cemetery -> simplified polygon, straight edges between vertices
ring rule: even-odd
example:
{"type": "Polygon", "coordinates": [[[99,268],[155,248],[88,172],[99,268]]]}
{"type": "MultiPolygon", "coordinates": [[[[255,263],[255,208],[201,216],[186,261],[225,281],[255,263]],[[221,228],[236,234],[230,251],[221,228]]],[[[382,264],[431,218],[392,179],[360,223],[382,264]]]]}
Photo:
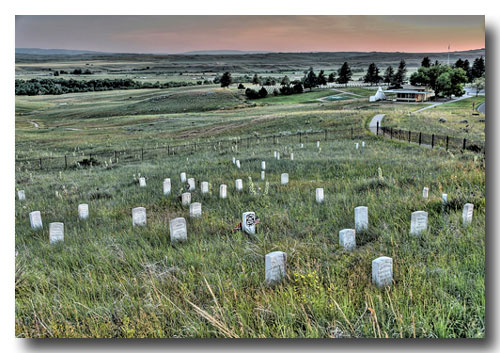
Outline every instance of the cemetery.
{"type": "MultiPolygon", "coordinates": [[[[472,114],[471,105],[484,103],[484,97],[472,97],[419,112],[428,103],[392,102],[395,93],[373,101],[379,86],[359,82],[372,60],[382,69],[399,63],[402,54],[277,53],[249,55],[189,56],[147,57],[152,63],[130,56],[125,63],[113,57],[95,61],[92,76],[64,74],[60,80],[103,82],[110,78],[151,77],[131,80],[138,88],[37,95],[16,95],[15,208],[15,337],[52,338],[230,338],[485,338],[486,216],[485,151],[466,147],[484,146],[485,113],[472,114]],[[258,80],[277,80],[277,85],[265,86],[272,93],[286,74],[291,81],[300,80],[313,62],[324,62],[325,78],[336,72],[347,59],[355,76],[347,84],[333,83],[304,89],[304,93],[248,98],[239,83],[252,87],[253,70],[258,80]],[[233,82],[227,88],[213,82],[231,66],[233,82]],[[369,131],[369,123],[375,115],[384,115],[379,136],[369,131]],[[423,143],[434,147],[418,146],[419,131],[425,132],[423,143]]],[[[86,67],[87,59],[69,57],[63,62],[37,56],[36,61],[16,62],[16,75],[28,80],[71,65],[86,67]]],[[[407,59],[407,80],[420,65],[420,54],[407,59]]],[[[484,53],[484,49],[459,55],[472,61],[484,53]]],[[[442,63],[447,55],[435,54],[442,63]]]]}
{"type": "MultiPolygon", "coordinates": [[[[119,308],[127,313],[133,332],[121,332],[117,335],[140,337],[183,335],[201,337],[258,337],[258,327],[267,327],[267,337],[403,337],[480,335],[481,317],[471,312],[470,307],[479,308],[484,287],[484,188],[481,194],[466,181],[479,176],[473,172],[481,165],[470,154],[451,158],[445,153],[378,139],[367,135],[363,140],[335,139],[318,142],[312,138],[306,143],[284,138],[277,145],[238,146],[235,161],[222,150],[208,151],[125,165],[113,169],[98,167],[86,170],[30,175],[32,183],[19,185],[29,196],[16,201],[17,258],[23,271],[20,281],[26,285],[32,281],[30,273],[37,271],[37,283],[54,279],[62,290],[47,287],[38,296],[38,313],[53,325],[40,330],[41,335],[69,336],[52,310],[55,292],[62,297],[62,315],[71,319],[73,310],[89,314],[88,308],[100,314],[70,321],[83,323],[76,336],[117,336],[108,308],[119,308]],[[454,312],[455,318],[471,325],[465,332],[440,323],[443,307],[461,301],[439,283],[448,283],[470,298],[469,306],[454,312]],[[44,189],[41,182],[53,179],[56,186],[71,190],[58,197],[44,189]],[[473,253],[472,267],[455,258],[456,251],[473,253]],[[298,315],[292,319],[274,313],[275,307],[298,315]],[[413,327],[412,322],[424,320],[421,307],[426,299],[425,324],[413,327]],[[97,333],[93,327],[101,322],[110,328],[97,333]],[[286,156],[295,148],[295,158],[274,158],[274,154],[286,156]],[[270,328],[277,321],[284,334],[270,328]],[[304,330],[298,327],[309,320],[312,326],[304,330]],[[193,327],[195,331],[182,333],[182,326],[193,327]],[[79,288],[75,293],[63,289],[75,285],[79,288]],[[115,273],[116,279],[109,278],[107,273],[115,273]],[[415,299],[408,305],[409,295],[415,299]]],[[[31,294],[20,292],[19,310],[26,310],[23,297],[31,294]]],[[[17,321],[18,327],[31,327],[30,323],[17,321]]]]}

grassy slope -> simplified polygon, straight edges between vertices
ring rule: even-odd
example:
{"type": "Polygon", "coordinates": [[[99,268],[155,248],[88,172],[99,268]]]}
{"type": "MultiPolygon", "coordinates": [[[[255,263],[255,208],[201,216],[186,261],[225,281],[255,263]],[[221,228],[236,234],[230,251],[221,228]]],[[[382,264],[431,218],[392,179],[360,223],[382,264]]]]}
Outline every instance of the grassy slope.
{"type": "Polygon", "coordinates": [[[484,173],[470,158],[455,158],[424,149],[366,139],[369,147],[363,154],[355,152],[353,140],[324,143],[319,155],[312,143],[295,151],[295,160],[271,161],[272,148],[262,146],[248,151],[240,147],[241,172],[231,165],[231,154],[213,152],[170,159],[168,164],[156,161],[91,170],[37,175],[17,174],[18,185],[26,189],[28,202],[16,204],[16,244],[20,282],[16,288],[16,333],[20,336],[64,336],[203,337],[228,335],[228,331],[243,337],[327,337],[331,335],[409,337],[476,337],[484,335],[484,173]],[[195,190],[193,200],[202,202],[204,215],[202,220],[188,222],[189,242],[175,246],[169,244],[168,219],[189,214],[179,205],[180,186],[178,176],[182,170],[198,180],[209,180],[213,194],[204,198],[195,190]],[[274,249],[289,253],[289,280],[273,290],[263,287],[264,266],[263,256],[274,249]],[[348,254],[338,247],[338,230],[353,227],[353,209],[359,205],[369,206],[371,231],[357,235],[358,250],[348,254]],[[394,257],[394,287],[387,291],[378,291],[370,283],[371,260],[382,255],[394,257]],[[230,231],[245,210],[254,210],[261,219],[256,239],[230,231]],[[430,231],[420,239],[408,236],[410,215],[415,210],[429,211],[430,231]],[[271,184],[268,196],[252,197],[248,192],[248,175],[264,190],[264,184],[258,181],[261,159],[268,160],[267,177],[271,184]],[[66,228],[65,243],[55,246],[48,245],[48,223],[63,220],[66,228]],[[147,228],[132,228],[130,213],[135,206],[144,206],[149,211],[147,228]],[[461,208],[466,201],[475,203],[474,224],[466,230],[460,226],[461,208]],[[46,229],[40,232],[30,231],[27,212],[40,209],[46,229]],[[76,210],[80,202],[90,203],[91,219],[87,222],[77,221],[76,210]],[[228,330],[219,329],[196,312],[188,300],[204,310],[228,330]],[[161,192],[163,177],[172,177],[174,196],[164,197],[161,192]],[[327,200],[322,206],[314,203],[314,187],[324,186],[327,200]],[[228,183],[230,198],[224,201],[218,200],[217,193],[219,183],[228,183]],[[441,192],[448,192],[451,207],[443,214],[440,203],[441,192]],[[280,172],[290,173],[290,186],[278,186],[280,172]],[[135,179],[140,174],[147,177],[149,187],[140,190],[135,179]],[[245,193],[234,192],[234,179],[244,179],[245,193]],[[423,185],[430,187],[431,195],[427,202],[420,197],[423,185]],[[379,167],[383,170],[384,182],[375,178],[379,167]],[[55,196],[54,189],[63,195],[61,201],[55,196]],[[210,293],[209,284],[220,307],[210,293]]]}
{"type": "MultiPolygon", "coordinates": [[[[480,161],[474,162],[471,155],[452,155],[399,143],[365,138],[369,148],[361,154],[354,150],[354,141],[334,138],[322,144],[321,154],[312,145],[323,134],[307,139],[305,150],[298,149],[296,138],[280,138],[283,159],[277,162],[271,158],[275,146],[261,145],[249,150],[240,145],[241,171],[234,169],[229,151],[213,151],[134,164],[115,165],[83,171],[16,173],[16,187],[25,189],[28,201],[16,204],[16,240],[18,280],[16,287],[16,334],[21,337],[55,336],[60,337],[206,337],[236,335],[243,337],[375,337],[484,337],[484,307],[485,174],[480,161]],[[175,246],[169,244],[168,219],[189,214],[177,201],[181,186],[178,177],[180,172],[211,183],[212,194],[204,198],[195,190],[192,201],[202,201],[204,216],[200,221],[188,221],[188,243],[175,246]],[[353,227],[354,206],[369,206],[370,232],[357,235],[358,250],[348,254],[338,247],[338,230],[353,227]],[[271,290],[263,286],[265,254],[276,249],[288,252],[288,279],[283,285],[271,290]],[[388,291],[377,291],[370,283],[371,260],[382,255],[394,257],[394,286],[388,291]],[[246,210],[254,210],[261,219],[256,240],[230,230],[246,210]],[[418,239],[408,236],[411,211],[428,210],[431,230],[418,239]],[[271,184],[268,196],[251,196],[248,191],[248,176],[252,177],[257,187],[266,188],[259,180],[261,159],[267,160],[267,177],[271,184]],[[51,247],[48,243],[48,223],[63,220],[66,228],[66,243],[51,247]],[[131,208],[141,205],[148,209],[148,227],[131,228],[131,208]],[[461,208],[466,201],[475,205],[473,226],[464,230],[460,224],[461,208]],[[29,229],[28,212],[41,209],[45,229],[37,233],[29,229]],[[87,222],[77,221],[77,204],[89,202],[91,219],[87,222]],[[174,196],[163,197],[160,185],[164,177],[172,177],[174,196]],[[314,204],[314,187],[325,186],[326,202],[321,206],[314,204]],[[222,203],[217,197],[217,187],[222,182],[228,184],[230,197],[222,203]],[[450,207],[443,214],[440,203],[441,192],[449,193],[450,207]],[[234,192],[234,179],[242,177],[246,191],[239,195],[234,192]],[[148,178],[148,188],[139,190],[136,179],[140,173],[148,178]],[[281,172],[290,173],[290,186],[278,186],[281,172]],[[420,197],[423,185],[430,187],[431,195],[427,202],[420,197]],[[295,162],[288,161],[286,145],[295,149],[295,162]],[[209,319],[189,304],[188,300],[210,315],[209,319]],[[376,180],[379,166],[385,181],[376,180]]],[[[40,154],[41,150],[67,152],[79,147],[97,149],[188,139],[283,131],[314,130],[327,127],[360,126],[379,110],[399,114],[407,107],[351,101],[323,104],[272,104],[238,109],[151,115],[88,118],[84,106],[69,120],[66,114],[72,107],[55,105],[58,99],[72,99],[77,106],[88,97],[98,110],[127,101],[130,94],[135,104],[143,99],[129,91],[73,96],[16,99],[24,114],[16,117],[16,154],[40,154]],[[56,126],[85,127],[85,131],[62,131],[56,126]],[[50,129],[34,129],[28,121],[36,120],[50,129]]],[[[156,92],[136,92],[147,96],[156,92]]]]}
{"type": "Polygon", "coordinates": [[[453,136],[470,140],[480,141],[484,141],[485,137],[485,115],[481,114],[473,116],[472,104],[474,103],[476,107],[485,101],[485,97],[478,96],[469,98],[456,102],[444,104],[415,114],[416,115],[388,114],[384,119],[384,124],[397,126],[403,129],[415,131],[419,131],[453,136]],[[447,122],[440,122],[439,118],[445,118],[447,122]]]}

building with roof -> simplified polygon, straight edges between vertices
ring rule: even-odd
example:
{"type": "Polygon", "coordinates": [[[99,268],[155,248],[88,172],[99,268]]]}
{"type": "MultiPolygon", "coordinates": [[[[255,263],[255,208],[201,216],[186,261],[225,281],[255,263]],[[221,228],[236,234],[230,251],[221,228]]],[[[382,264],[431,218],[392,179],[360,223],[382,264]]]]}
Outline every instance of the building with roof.
{"type": "Polygon", "coordinates": [[[417,86],[404,86],[400,89],[390,89],[385,91],[384,93],[396,93],[396,101],[409,102],[424,102],[429,100],[433,100],[435,96],[435,92],[431,89],[427,87],[417,86]]]}

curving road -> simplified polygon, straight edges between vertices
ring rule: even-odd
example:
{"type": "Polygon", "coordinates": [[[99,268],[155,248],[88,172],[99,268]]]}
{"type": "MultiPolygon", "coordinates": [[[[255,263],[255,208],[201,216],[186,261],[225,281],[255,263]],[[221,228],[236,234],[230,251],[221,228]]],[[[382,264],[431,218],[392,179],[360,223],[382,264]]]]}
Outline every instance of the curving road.
{"type": "Polygon", "coordinates": [[[484,101],[483,103],[482,103],[477,107],[477,111],[480,113],[486,114],[486,105],[484,101]]]}

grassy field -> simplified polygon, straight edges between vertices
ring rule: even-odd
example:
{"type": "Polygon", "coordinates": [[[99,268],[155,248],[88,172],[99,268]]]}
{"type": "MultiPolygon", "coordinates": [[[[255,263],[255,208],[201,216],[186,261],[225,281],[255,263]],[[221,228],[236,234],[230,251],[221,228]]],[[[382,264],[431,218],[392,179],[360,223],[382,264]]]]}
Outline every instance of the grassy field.
{"type": "Polygon", "coordinates": [[[484,96],[468,98],[455,102],[445,104],[411,115],[395,113],[389,113],[384,119],[383,123],[387,126],[397,126],[400,128],[417,132],[418,131],[443,135],[448,135],[475,141],[485,141],[485,115],[481,113],[477,115],[471,115],[478,112],[472,110],[473,103],[476,108],[486,100],[484,96]],[[439,120],[445,118],[444,122],[439,120]]]}
{"type": "MultiPolygon", "coordinates": [[[[235,136],[254,136],[250,147],[241,142],[235,151],[226,145],[135,162],[101,158],[99,167],[74,169],[30,171],[16,166],[16,189],[26,189],[26,201],[16,201],[16,335],[20,337],[485,337],[485,173],[483,157],[469,153],[448,153],[372,136],[365,127],[374,114],[385,113],[394,123],[406,125],[403,115],[422,106],[367,102],[371,89],[346,89],[362,96],[334,102],[320,102],[315,99],[339,93],[324,89],[301,95],[249,101],[236,89],[223,90],[210,86],[156,90],[137,90],[71,94],[59,96],[16,97],[16,158],[31,158],[68,155],[75,161],[98,151],[231,139],[236,144],[235,136]],[[210,194],[201,195],[198,183],[192,201],[202,202],[203,218],[195,220],[189,219],[189,209],[180,205],[180,172],[210,184],[210,194]],[[287,277],[282,284],[271,288],[264,286],[264,255],[276,249],[288,253],[287,277]],[[338,246],[338,231],[354,227],[354,207],[362,205],[369,207],[370,230],[356,234],[357,249],[351,253],[338,246]],[[391,287],[380,291],[371,284],[371,261],[380,256],[391,256],[394,261],[394,281],[391,287]],[[170,245],[168,221],[179,216],[187,218],[188,242],[170,245]],[[260,219],[255,238],[233,231],[244,211],[254,211],[260,219]],[[419,237],[409,236],[411,212],[422,209],[429,213],[429,230],[419,237]],[[51,246],[48,241],[49,222],[65,222],[65,242],[51,246]],[[132,227],[131,208],[141,206],[147,209],[147,227],[132,227]],[[468,228],[461,225],[462,206],[467,202],[474,203],[474,220],[468,228]],[[324,141],[323,129],[352,129],[363,136],[353,138],[332,134],[324,141]],[[41,231],[31,231],[28,213],[40,209],[44,226],[41,231]],[[89,203],[90,220],[78,221],[77,204],[89,203]],[[325,187],[325,202],[319,205],[314,202],[315,187],[325,187]],[[162,195],[162,180],[172,178],[172,196],[162,195]],[[304,137],[302,149],[296,136],[286,136],[298,131],[319,133],[304,137]],[[258,138],[267,134],[282,134],[276,145],[258,138]],[[229,199],[218,199],[218,187],[227,183],[229,199]],[[260,181],[260,160],[267,161],[266,182],[260,181]],[[280,173],[290,173],[290,185],[280,186],[280,173]],[[237,178],[243,179],[244,192],[237,192],[234,185],[237,178]],[[146,176],[147,188],[138,188],[138,176],[146,176]],[[422,199],[422,187],[430,187],[430,199],[422,199]],[[241,170],[230,163],[233,155],[241,160],[241,170]],[[441,206],[441,193],[448,193],[448,207],[441,206]],[[366,149],[355,150],[355,142],[366,141],[366,149]],[[282,152],[280,161],[273,159],[274,150],[282,152]],[[321,140],[321,150],[316,149],[316,140],[321,140]]],[[[439,113],[457,117],[468,108],[464,101],[463,106],[442,107],[439,113]]],[[[425,113],[419,113],[414,120],[425,124],[425,113]]],[[[449,124],[453,132],[460,133],[459,125],[449,124]]]]}

